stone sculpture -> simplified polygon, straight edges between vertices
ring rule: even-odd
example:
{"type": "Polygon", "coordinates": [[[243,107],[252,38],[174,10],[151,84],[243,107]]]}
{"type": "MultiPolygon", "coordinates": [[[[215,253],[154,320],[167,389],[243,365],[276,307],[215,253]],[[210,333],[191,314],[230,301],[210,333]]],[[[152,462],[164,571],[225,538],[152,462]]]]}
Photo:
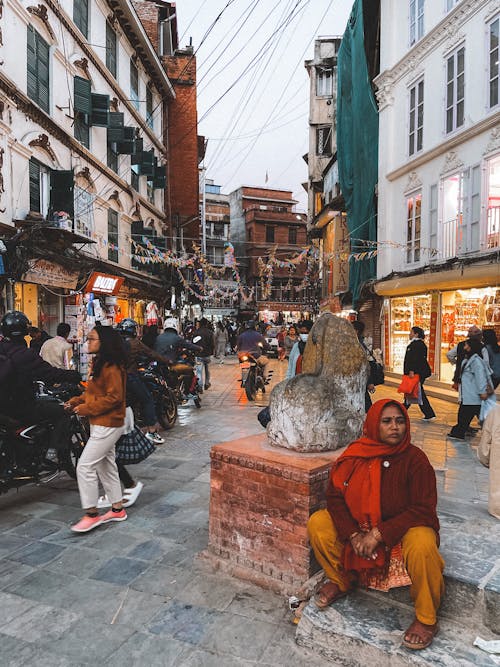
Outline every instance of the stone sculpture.
{"type": "Polygon", "coordinates": [[[271,420],[267,427],[268,437],[272,445],[303,452],[314,452],[332,450],[345,446],[360,436],[365,416],[364,397],[369,371],[369,366],[365,352],[360,345],[352,325],[347,321],[330,313],[324,313],[316,322],[311,331],[304,351],[301,374],[277,384],[270,395],[270,410],[271,420]]]}

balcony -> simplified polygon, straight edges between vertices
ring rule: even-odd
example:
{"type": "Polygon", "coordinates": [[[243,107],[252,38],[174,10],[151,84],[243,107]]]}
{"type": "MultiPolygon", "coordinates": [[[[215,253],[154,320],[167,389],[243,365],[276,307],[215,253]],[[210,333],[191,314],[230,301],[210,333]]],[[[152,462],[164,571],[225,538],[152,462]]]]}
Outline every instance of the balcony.
{"type": "Polygon", "coordinates": [[[500,248],[500,206],[496,207],[489,207],[487,210],[487,218],[486,241],[486,249],[500,248]]]}

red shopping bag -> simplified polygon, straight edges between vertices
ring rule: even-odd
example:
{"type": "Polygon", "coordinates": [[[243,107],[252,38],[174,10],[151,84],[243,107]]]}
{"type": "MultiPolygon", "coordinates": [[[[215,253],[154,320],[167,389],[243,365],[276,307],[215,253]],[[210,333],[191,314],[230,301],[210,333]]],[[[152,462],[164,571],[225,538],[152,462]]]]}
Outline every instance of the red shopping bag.
{"type": "Polygon", "coordinates": [[[402,380],[398,388],[398,392],[401,393],[406,394],[415,398],[418,398],[418,395],[420,379],[418,374],[415,374],[412,378],[408,375],[403,375],[402,380]]]}

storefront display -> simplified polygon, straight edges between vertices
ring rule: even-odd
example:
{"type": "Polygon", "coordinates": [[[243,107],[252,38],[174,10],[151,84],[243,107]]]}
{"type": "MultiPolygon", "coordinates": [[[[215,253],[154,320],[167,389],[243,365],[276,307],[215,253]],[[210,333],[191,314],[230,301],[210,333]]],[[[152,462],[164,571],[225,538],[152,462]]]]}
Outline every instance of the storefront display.
{"type": "Polygon", "coordinates": [[[409,342],[409,334],[412,327],[415,326],[421,327],[428,337],[430,332],[431,316],[431,295],[418,295],[391,299],[391,315],[390,319],[391,335],[391,366],[393,371],[399,373],[403,373],[403,365],[406,348],[409,342]]]}

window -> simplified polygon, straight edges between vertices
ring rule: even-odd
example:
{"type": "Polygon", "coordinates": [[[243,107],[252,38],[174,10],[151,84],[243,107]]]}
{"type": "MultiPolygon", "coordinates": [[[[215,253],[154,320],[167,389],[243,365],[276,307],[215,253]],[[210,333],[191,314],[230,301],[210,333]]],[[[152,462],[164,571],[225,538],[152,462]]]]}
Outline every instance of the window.
{"type": "Polygon", "coordinates": [[[218,223],[214,223],[213,226],[213,233],[214,237],[219,238],[224,238],[224,224],[218,223]]]}
{"type": "Polygon", "coordinates": [[[446,133],[450,133],[460,127],[464,124],[465,82],[464,68],[465,54],[465,47],[462,47],[447,58],[446,65],[446,133]]]}
{"type": "Polygon", "coordinates": [[[159,49],[160,55],[173,55],[173,43],[172,34],[171,21],[168,17],[167,19],[160,22],[160,40],[159,49]]]}
{"type": "Polygon", "coordinates": [[[325,127],[321,127],[316,129],[316,155],[331,155],[332,147],[332,129],[330,125],[325,127]]]}
{"type": "Polygon", "coordinates": [[[112,75],[116,78],[117,68],[117,40],[116,33],[110,23],[106,21],[106,66],[112,75]]]}
{"type": "Polygon", "coordinates": [[[138,192],[139,192],[140,187],[139,172],[139,166],[137,165],[132,165],[131,168],[131,184],[132,188],[138,192]]]}
{"type": "Polygon", "coordinates": [[[29,175],[30,211],[38,212],[45,218],[47,217],[49,208],[50,176],[50,169],[31,157],[29,161],[29,175]]]}
{"type": "Polygon", "coordinates": [[[49,114],[49,45],[30,25],[27,29],[27,96],[36,103],[45,111],[49,114]]]}
{"type": "Polygon", "coordinates": [[[75,185],[74,192],[75,229],[75,233],[91,238],[93,234],[94,225],[93,214],[93,208],[95,199],[95,195],[87,190],[75,185]]]}
{"type": "Polygon", "coordinates": [[[269,243],[274,243],[275,239],[275,230],[274,226],[268,225],[266,225],[266,242],[269,243]]]}
{"type": "Polygon", "coordinates": [[[316,95],[319,97],[331,97],[333,93],[333,71],[330,69],[316,68],[316,95]]]}
{"type": "Polygon", "coordinates": [[[431,253],[430,258],[435,260],[438,247],[437,237],[438,238],[438,184],[434,184],[430,186],[429,201],[429,219],[430,239],[430,243],[431,253]]]}
{"type": "Polygon", "coordinates": [[[74,135],[76,139],[86,147],[89,148],[90,144],[90,115],[92,111],[91,100],[91,86],[90,81],[80,77],[74,77],[74,135]]]}
{"type": "Polygon", "coordinates": [[[212,258],[213,256],[213,264],[216,265],[220,265],[224,264],[224,248],[222,247],[213,247],[212,249],[213,253],[212,258]]]}
{"type": "Polygon", "coordinates": [[[116,151],[116,144],[111,144],[107,143],[107,166],[117,173],[118,173],[118,154],[116,151]]]}
{"type": "Polygon", "coordinates": [[[486,239],[486,248],[496,248],[500,247],[500,156],[497,156],[488,162],[487,174],[488,178],[487,222],[486,239]]]}
{"type": "Polygon", "coordinates": [[[295,227],[289,227],[288,232],[288,243],[291,245],[296,245],[297,243],[297,228],[295,227]]]}
{"type": "Polygon", "coordinates": [[[131,59],[130,64],[130,96],[133,103],[136,109],[139,109],[139,84],[138,69],[134,62],[131,59]]]}
{"type": "Polygon", "coordinates": [[[409,122],[409,156],[423,149],[423,124],[424,102],[424,83],[422,79],[410,89],[409,122]]]}
{"type": "Polygon", "coordinates": [[[444,179],[442,183],[442,229],[441,256],[445,259],[457,256],[457,242],[463,222],[465,197],[466,172],[459,172],[444,179]]]}
{"type": "Polygon", "coordinates": [[[153,95],[151,87],[147,85],[146,92],[146,123],[152,130],[154,125],[153,110],[153,95]]]}
{"type": "Polygon", "coordinates": [[[412,263],[420,261],[421,231],[421,202],[422,198],[421,193],[419,193],[407,198],[407,263],[412,263]]]}
{"type": "Polygon", "coordinates": [[[118,222],[118,213],[112,209],[108,209],[108,260],[118,263],[118,249],[119,245],[118,222]]]}
{"type": "Polygon", "coordinates": [[[82,34],[87,38],[88,36],[88,27],[89,5],[89,0],[74,0],[73,5],[73,21],[82,34]]]}
{"type": "Polygon", "coordinates": [[[153,181],[151,180],[147,180],[147,198],[149,202],[153,204],[155,203],[154,192],[154,188],[153,181]]]}
{"type": "Polygon", "coordinates": [[[424,0],[410,0],[409,13],[409,30],[410,46],[423,37],[424,31],[424,0]]]}
{"type": "Polygon", "coordinates": [[[492,108],[499,104],[499,40],[500,18],[498,18],[489,25],[489,107],[492,108]]]}

